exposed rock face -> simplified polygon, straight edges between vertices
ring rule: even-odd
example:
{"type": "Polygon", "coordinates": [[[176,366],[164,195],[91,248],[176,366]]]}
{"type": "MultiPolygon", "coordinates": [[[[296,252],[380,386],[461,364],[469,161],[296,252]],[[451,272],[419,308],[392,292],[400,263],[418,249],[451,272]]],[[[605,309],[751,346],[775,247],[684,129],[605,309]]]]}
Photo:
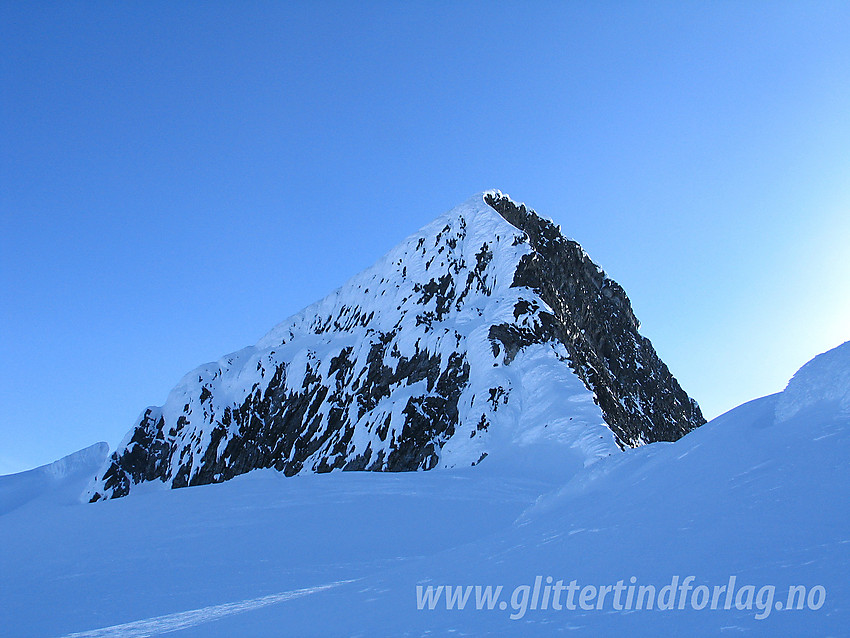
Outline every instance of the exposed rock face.
{"type": "MultiPolygon", "coordinates": [[[[509,222],[526,233],[534,251],[522,257],[512,285],[534,289],[552,310],[540,334],[514,335],[507,348],[515,349],[530,341],[550,338],[559,340],[567,347],[574,370],[589,389],[593,390],[607,422],[623,445],[634,446],[655,441],[673,441],[706,422],[697,403],[683,391],[664,363],[659,359],[650,341],[638,334],[639,322],[633,313],[630,302],[621,286],[607,277],[576,242],[565,238],[553,223],[498,193],[485,195],[485,200],[509,222]]],[[[499,339],[511,326],[494,326],[495,336],[499,339]]]]}
{"type": "Polygon", "coordinates": [[[189,373],[172,392],[163,407],[147,409],[95,479],[88,494],[91,501],[127,495],[138,482],[159,481],[174,487],[220,482],[256,468],[274,468],[288,475],[336,470],[409,471],[491,462],[511,455],[514,448],[540,441],[590,461],[622,447],[678,438],[704,421],[697,405],[684,393],[647,340],[638,334],[638,324],[624,291],[595,265],[576,242],[565,239],[556,226],[494,190],[457,207],[403,242],[373,266],[324,299],[277,326],[257,344],[189,373]]]}

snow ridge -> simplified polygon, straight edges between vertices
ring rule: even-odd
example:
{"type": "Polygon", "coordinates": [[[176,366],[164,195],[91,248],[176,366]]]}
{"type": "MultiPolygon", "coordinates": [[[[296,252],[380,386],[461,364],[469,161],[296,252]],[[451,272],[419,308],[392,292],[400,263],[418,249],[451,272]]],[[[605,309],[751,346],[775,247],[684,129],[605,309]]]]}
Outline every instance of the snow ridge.
{"type": "Polygon", "coordinates": [[[0,515],[4,515],[33,501],[50,501],[61,504],[79,503],[80,493],[89,484],[94,473],[104,464],[110,448],[106,442],[95,444],[48,464],[23,472],[0,477],[0,515]]]}

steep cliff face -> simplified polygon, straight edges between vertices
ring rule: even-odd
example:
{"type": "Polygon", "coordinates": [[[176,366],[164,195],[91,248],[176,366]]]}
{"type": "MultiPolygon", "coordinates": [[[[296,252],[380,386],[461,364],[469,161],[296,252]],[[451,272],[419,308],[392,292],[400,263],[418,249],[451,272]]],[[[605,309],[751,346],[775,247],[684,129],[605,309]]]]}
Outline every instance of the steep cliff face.
{"type": "Polygon", "coordinates": [[[127,495],[139,482],[158,481],[173,487],[220,482],[256,468],[274,468],[287,475],[342,470],[405,471],[499,462],[537,444],[586,463],[625,447],[660,440],[675,440],[704,421],[697,405],[686,395],[639,331],[626,294],[592,262],[577,243],[564,238],[556,226],[495,190],[475,197],[429,224],[332,294],[277,326],[255,345],[189,372],[171,393],[164,406],[147,408],[95,479],[87,495],[93,501],[127,495]]]}
{"type": "Polygon", "coordinates": [[[650,341],[639,334],[639,324],[624,290],[592,261],[577,242],[565,238],[553,223],[497,192],[485,194],[485,201],[513,225],[525,232],[533,251],[522,257],[515,273],[513,285],[533,289],[552,310],[541,333],[519,337],[510,347],[515,348],[530,340],[555,339],[566,346],[574,371],[593,392],[608,424],[622,445],[634,447],[647,442],[676,440],[705,421],[697,403],[687,395],[657,355],[650,341]]]}

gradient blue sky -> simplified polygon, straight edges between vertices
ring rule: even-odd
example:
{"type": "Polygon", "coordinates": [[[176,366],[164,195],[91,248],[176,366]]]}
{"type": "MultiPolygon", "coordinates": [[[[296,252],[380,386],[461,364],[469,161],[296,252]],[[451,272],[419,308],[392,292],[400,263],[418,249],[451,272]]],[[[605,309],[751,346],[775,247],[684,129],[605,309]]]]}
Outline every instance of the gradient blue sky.
{"type": "Polygon", "coordinates": [[[799,365],[850,336],[850,3],[717,2],[401,3],[339,2],[7,2],[0,3],[0,349],[0,474],[48,462],[98,440],[118,443],[145,405],[160,404],[185,371],[254,342],[279,321],[332,290],[431,219],[480,190],[498,188],[554,219],[628,292],[646,335],[709,418],[747,400],[780,390],[799,365]]]}

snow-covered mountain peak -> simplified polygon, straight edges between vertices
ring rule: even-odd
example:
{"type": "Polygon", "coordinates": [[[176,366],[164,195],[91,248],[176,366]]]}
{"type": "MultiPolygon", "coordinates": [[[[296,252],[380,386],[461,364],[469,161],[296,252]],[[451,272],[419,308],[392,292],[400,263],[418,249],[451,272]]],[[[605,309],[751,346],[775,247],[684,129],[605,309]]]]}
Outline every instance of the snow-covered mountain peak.
{"type": "Polygon", "coordinates": [[[676,438],[704,422],[696,404],[686,396],[639,329],[626,293],[550,221],[496,191],[486,191],[441,215],[335,291],[276,326],[256,344],[188,373],[170,394],[165,406],[148,408],[104,468],[89,495],[93,500],[127,494],[135,483],[157,480],[175,487],[226,480],[254,468],[273,467],[289,475],[338,469],[396,471],[517,462],[530,454],[526,467],[540,466],[544,455],[556,459],[549,465],[580,466],[627,446],[676,438]]]}

